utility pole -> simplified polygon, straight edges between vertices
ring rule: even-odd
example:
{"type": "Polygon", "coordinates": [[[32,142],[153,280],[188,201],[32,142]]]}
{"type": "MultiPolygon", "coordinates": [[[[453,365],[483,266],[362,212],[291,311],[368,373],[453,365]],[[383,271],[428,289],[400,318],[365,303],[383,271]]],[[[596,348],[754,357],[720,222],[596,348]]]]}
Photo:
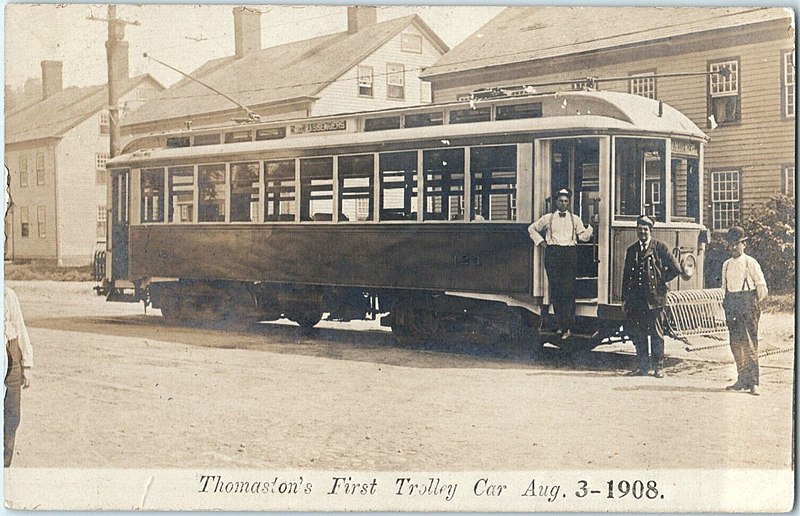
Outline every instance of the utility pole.
{"type": "Polygon", "coordinates": [[[116,59],[118,48],[123,43],[125,25],[139,25],[139,21],[127,21],[116,18],[116,5],[110,4],[107,8],[107,19],[90,16],[89,19],[96,21],[107,21],[108,27],[108,34],[106,43],[108,88],[109,130],[110,134],[110,158],[118,155],[120,151],[119,102],[119,76],[116,59]]]}

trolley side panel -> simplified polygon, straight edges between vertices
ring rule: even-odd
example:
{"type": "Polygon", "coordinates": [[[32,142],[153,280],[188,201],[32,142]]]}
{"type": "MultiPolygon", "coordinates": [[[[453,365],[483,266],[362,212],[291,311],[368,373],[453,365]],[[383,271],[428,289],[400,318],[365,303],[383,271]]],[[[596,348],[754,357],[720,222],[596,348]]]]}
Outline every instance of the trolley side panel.
{"type": "Polygon", "coordinates": [[[529,294],[532,281],[532,245],[524,224],[502,224],[360,225],[274,225],[177,226],[157,225],[130,227],[130,278],[161,277],[254,281],[382,288],[398,288],[529,294]]]}

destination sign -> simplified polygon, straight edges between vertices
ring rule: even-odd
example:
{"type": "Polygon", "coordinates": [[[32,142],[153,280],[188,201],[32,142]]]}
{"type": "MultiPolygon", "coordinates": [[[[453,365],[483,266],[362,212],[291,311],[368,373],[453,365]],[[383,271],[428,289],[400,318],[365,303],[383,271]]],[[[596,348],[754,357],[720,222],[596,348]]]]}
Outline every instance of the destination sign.
{"type": "Polygon", "coordinates": [[[699,156],[699,145],[693,142],[684,140],[677,140],[673,139],[671,144],[671,148],[672,152],[685,155],[695,156],[699,156]]]}
{"type": "Polygon", "coordinates": [[[299,124],[294,124],[290,126],[290,131],[292,135],[337,131],[342,131],[347,129],[347,120],[337,120],[335,121],[330,121],[314,122],[299,124]]]}

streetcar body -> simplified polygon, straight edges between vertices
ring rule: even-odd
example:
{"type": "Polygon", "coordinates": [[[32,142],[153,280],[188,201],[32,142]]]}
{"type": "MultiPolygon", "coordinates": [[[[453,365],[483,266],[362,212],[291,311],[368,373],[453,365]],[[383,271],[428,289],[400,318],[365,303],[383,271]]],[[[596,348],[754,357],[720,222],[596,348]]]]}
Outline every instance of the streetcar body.
{"type": "Polygon", "coordinates": [[[551,210],[555,192],[566,186],[574,192],[571,210],[596,229],[592,242],[578,244],[577,313],[589,333],[604,335],[602,321],[621,321],[621,280],[625,249],[636,240],[635,219],[646,212],[657,221],[653,236],[664,241],[693,273],[670,283],[673,291],[702,289],[705,230],[702,217],[702,160],[705,135],[684,115],[657,101],[626,94],[606,92],[567,92],[444,104],[298,120],[203,129],[147,137],[129,144],[125,154],[109,161],[110,234],[103,291],[112,299],[143,299],[174,319],[202,319],[234,313],[263,321],[284,316],[310,327],[326,312],[331,319],[347,320],[383,314],[400,338],[438,338],[452,331],[474,336],[478,328],[494,328],[502,337],[529,338],[547,321],[550,305],[542,250],[533,246],[527,227],[551,210]]]}

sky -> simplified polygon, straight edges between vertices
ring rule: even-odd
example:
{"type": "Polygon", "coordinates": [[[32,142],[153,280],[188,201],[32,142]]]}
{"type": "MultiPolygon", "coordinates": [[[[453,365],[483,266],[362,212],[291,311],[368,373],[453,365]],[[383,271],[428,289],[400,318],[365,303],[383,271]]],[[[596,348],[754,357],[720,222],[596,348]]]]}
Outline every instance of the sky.
{"type": "MultiPolygon", "coordinates": [[[[96,4],[7,4],[5,14],[5,80],[7,85],[18,88],[29,78],[41,78],[41,60],[63,61],[63,87],[101,84],[106,82],[106,55],[107,23],[88,18],[107,18],[107,6],[96,4]]],[[[212,59],[234,54],[234,46],[232,5],[137,5],[125,4],[117,6],[117,17],[140,25],[126,25],[125,38],[129,43],[129,68],[131,76],[149,73],[167,87],[182,77],[153,60],[142,57],[144,53],[188,73],[212,59]]],[[[347,22],[345,6],[258,5],[262,14],[262,48],[346,30],[347,22]]],[[[499,13],[504,7],[494,6],[427,7],[423,6],[378,6],[378,22],[416,13],[452,48],[499,13]]]]}

